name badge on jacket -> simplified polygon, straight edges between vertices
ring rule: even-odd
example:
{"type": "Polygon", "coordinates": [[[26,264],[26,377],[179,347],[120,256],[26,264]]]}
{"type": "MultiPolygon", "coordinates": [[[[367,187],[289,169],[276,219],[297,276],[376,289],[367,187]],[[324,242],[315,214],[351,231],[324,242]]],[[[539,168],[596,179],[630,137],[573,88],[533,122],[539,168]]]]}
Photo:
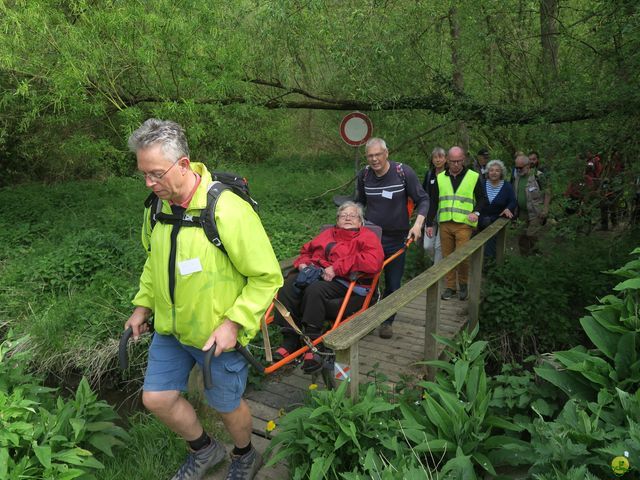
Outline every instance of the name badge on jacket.
{"type": "Polygon", "coordinates": [[[178,263],[179,270],[181,275],[185,276],[194,273],[202,271],[202,266],[200,262],[199,258],[196,258],[185,260],[178,263]]]}

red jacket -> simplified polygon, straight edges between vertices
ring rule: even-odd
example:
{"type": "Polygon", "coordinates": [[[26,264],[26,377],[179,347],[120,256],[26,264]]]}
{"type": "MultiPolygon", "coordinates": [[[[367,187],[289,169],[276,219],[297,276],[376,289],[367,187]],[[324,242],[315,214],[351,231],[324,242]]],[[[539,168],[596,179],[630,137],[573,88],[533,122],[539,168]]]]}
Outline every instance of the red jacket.
{"type": "Polygon", "coordinates": [[[302,246],[300,256],[293,262],[296,268],[301,264],[314,264],[324,268],[332,266],[336,276],[341,277],[347,277],[352,272],[359,272],[373,274],[381,270],[385,258],[380,240],[372,231],[365,227],[355,230],[338,228],[334,226],[325,230],[313,239],[302,246]]]}

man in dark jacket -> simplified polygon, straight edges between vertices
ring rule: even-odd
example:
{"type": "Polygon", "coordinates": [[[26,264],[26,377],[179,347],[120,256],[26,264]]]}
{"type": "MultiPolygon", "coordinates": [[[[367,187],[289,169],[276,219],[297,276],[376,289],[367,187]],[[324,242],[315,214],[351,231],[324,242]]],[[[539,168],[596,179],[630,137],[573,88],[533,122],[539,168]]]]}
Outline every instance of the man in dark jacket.
{"type": "MultiPolygon", "coordinates": [[[[357,202],[366,206],[365,219],[382,228],[382,243],[386,259],[403,247],[406,238],[417,240],[420,236],[429,206],[429,199],[415,173],[411,167],[389,160],[388,150],[385,141],[380,138],[371,138],[366,145],[366,156],[368,164],[357,176],[357,202]],[[413,200],[417,213],[415,223],[410,228],[410,215],[407,208],[409,199],[413,200]]],[[[404,253],[385,266],[385,284],[384,297],[389,295],[400,288],[405,262],[404,253]]],[[[392,325],[395,315],[393,315],[382,324],[379,332],[380,338],[392,338],[392,325]]]]}

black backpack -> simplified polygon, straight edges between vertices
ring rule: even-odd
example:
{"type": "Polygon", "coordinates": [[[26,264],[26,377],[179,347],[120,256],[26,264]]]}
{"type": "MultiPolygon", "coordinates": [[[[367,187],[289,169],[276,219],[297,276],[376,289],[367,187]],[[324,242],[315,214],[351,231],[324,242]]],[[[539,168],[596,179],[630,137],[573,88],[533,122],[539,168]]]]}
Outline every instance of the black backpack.
{"type": "Polygon", "coordinates": [[[207,194],[207,203],[205,209],[201,210],[199,217],[186,214],[181,216],[162,212],[162,203],[155,193],[151,192],[143,204],[150,210],[150,224],[152,230],[157,222],[168,224],[178,224],[182,227],[198,227],[203,229],[208,240],[227,254],[220,238],[214,215],[217,202],[223,191],[230,190],[251,205],[254,211],[258,212],[258,203],[250,196],[248,181],[244,178],[233,173],[223,172],[211,172],[213,182],[209,188],[207,194]]]}

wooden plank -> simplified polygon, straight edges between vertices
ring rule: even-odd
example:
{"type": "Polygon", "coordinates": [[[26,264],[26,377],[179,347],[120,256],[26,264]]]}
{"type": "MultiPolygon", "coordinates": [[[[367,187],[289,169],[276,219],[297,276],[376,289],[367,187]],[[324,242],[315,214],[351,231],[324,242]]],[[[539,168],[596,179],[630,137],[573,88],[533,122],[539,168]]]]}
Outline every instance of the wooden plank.
{"type": "Polygon", "coordinates": [[[503,264],[505,256],[506,250],[507,228],[503,228],[497,233],[496,238],[496,263],[499,265],[503,264]]]}
{"type": "MultiPolygon", "coordinates": [[[[440,321],[440,288],[439,283],[435,283],[427,290],[425,311],[424,346],[424,359],[429,360],[437,359],[437,344],[436,340],[432,335],[441,332],[440,321]]],[[[435,375],[435,371],[432,367],[428,368],[429,378],[433,379],[435,375]]]]}
{"type": "Polygon", "coordinates": [[[478,324],[479,318],[480,296],[481,292],[482,272],[484,249],[484,245],[474,252],[471,257],[470,268],[471,269],[468,288],[469,286],[468,315],[469,321],[468,323],[471,330],[478,324]]]}

